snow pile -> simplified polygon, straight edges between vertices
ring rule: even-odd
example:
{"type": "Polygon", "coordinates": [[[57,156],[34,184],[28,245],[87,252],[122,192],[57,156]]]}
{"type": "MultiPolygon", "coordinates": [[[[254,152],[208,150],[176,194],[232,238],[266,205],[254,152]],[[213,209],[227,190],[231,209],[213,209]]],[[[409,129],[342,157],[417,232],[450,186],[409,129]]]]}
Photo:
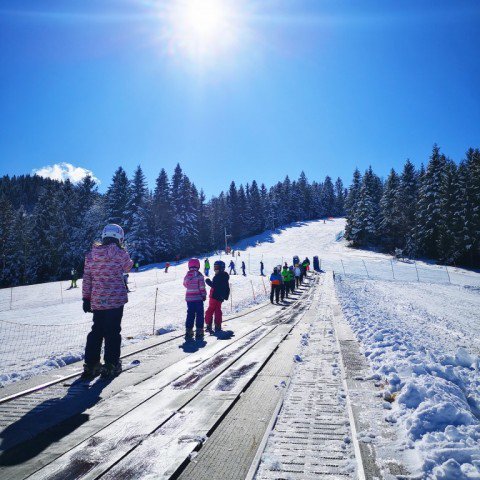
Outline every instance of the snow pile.
{"type": "Polygon", "coordinates": [[[398,450],[417,452],[418,463],[409,467],[420,471],[426,478],[457,479],[480,479],[480,388],[478,331],[479,327],[478,316],[480,299],[472,297],[469,289],[453,286],[441,287],[425,284],[417,285],[376,281],[356,281],[349,279],[338,279],[336,285],[345,315],[361,344],[363,351],[383,388],[387,421],[398,425],[403,433],[402,445],[398,445],[398,450]],[[463,309],[472,313],[466,319],[457,316],[463,309]],[[424,301],[428,295],[435,299],[436,306],[424,301]],[[438,310],[438,303],[444,302],[443,310],[438,310]]]}

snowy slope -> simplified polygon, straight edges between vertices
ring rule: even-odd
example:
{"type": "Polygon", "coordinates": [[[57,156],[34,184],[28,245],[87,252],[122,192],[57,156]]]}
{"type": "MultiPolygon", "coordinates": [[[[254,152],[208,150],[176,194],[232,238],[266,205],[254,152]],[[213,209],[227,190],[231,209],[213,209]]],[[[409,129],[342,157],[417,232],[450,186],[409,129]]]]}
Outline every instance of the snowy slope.
{"type": "MultiPolygon", "coordinates": [[[[275,265],[291,261],[293,255],[321,258],[323,269],[336,271],[336,288],[345,314],[380,385],[384,385],[385,420],[398,427],[400,443],[391,447],[396,454],[402,455],[412,471],[428,478],[461,479],[480,478],[480,382],[478,358],[480,354],[480,274],[460,269],[448,269],[423,262],[411,263],[395,262],[387,255],[347,248],[339,233],[344,229],[344,220],[317,221],[294,225],[239,242],[235,247],[241,256],[210,255],[210,261],[220,258],[228,263],[234,257],[238,275],[232,277],[232,300],[223,306],[228,315],[256,303],[265,301],[268,281],[259,276],[259,262],[263,259],[267,276],[275,265]],[[246,262],[247,277],[241,275],[240,262],[246,262]]],[[[68,282],[55,283],[0,290],[0,382],[6,384],[81,359],[86,335],[90,327],[91,316],[83,313],[81,307],[81,289],[66,290],[68,282]]],[[[184,261],[164,274],[162,265],[148,266],[130,276],[131,292],[123,321],[124,343],[140,341],[155,332],[183,329],[185,314],[183,278],[187,267],[184,261]]],[[[366,404],[365,415],[371,412],[366,404]]]]}

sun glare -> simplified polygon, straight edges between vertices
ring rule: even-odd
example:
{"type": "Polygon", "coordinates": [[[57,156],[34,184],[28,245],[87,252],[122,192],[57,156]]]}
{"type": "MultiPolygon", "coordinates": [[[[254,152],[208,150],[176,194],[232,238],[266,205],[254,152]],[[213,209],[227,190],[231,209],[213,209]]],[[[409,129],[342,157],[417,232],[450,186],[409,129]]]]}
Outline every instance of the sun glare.
{"type": "Polygon", "coordinates": [[[173,53],[179,53],[202,60],[211,57],[217,57],[221,54],[230,51],[239,39],[239,29],[238,16],[231,0],[176,0],[172,5],[167,15],[168,29],[168,41],[170,49],[173,53]]]}

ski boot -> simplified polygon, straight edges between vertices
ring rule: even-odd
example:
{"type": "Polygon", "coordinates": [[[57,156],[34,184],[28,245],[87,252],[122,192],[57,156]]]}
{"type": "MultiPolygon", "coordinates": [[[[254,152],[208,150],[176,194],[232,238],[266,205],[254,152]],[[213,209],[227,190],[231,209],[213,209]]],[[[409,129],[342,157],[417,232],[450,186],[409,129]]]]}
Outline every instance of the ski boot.
{"type": "Polygon", "coordinates": [[[195,339],[198,340],[203,340],[204,338],[204,332],[203,328],[197,328],[195,334],[195,339]]]}
{"type": "Polygon", "coordinates": [[[194,333],[193,328],[187,328],[186,330],[185,339],[188,340],[193,339],[194,337],[194,333]]]}
{"type": "Polygon", "coordinates": [[[96,377],[101,374],[102,368],[102,366],[100,362],[96,362],[98,363],[92,364],[94,365],[85,363],[83,367],[83,372],[81,376],[81,380],[90,380],[96,377]]]}
{"type": "Polygon", "coordinates": [[[117,376],[121,373],[122,369],[122,365],[120,360],[117,364],[106,363],[103,367],[101,373],[101,378],[104,379],[111,379],[117,376]]]}
{"type": "Polygon", "coordinates": [[[207,324],[205,331],[209,333],[209,334],[213,334],[213,333],[212,325],[211,324],[207,324]]]}
{"type": "Polygon", "coordinates": [[[215,333],[219,333],[222,332],[222,328],[221,325],[215,325],[215,333]]]}

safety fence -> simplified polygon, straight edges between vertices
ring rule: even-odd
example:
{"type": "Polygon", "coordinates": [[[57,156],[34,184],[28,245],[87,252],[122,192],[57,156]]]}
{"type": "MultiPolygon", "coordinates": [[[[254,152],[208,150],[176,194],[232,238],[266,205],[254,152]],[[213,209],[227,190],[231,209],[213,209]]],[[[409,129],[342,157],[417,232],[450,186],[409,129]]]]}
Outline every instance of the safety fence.
{"type": "Polygon", "coordinates": [[[428,265],[411,260],[409,261],[402,261],[394,259],[390,260],[356,259],[336,259],[322,261],[322,269],[326,271],[333,271],[335,275],[352,276],[363,278],[400,281],[448,284],[448,283],[465,286],[471,286],[475,287],[480,286],[480,274],[442,265],[428,265]]]}
{"type": "MultiPolygon", "coordinates": [[[[15,312],[4,312],[0,318],[0,386],[18,380],[36,375],[53,368],[57,368],[83,359],[86,337],[91,328],[91,315],[83,315],[80,303],[78,307],[80,313],[75,314],[79,321],[48,321],[52,308],[36,308],[31,316],[24,316],[22,310],[15,312]]],[[[173,292],[159,286],[151,288],[147,278],[144,283],[136,282],[141,295],[125,305],[122,323],[122,339],[123,345],[137,342],[178,329],[183,329],[186,310],[184,300],[184,292],[181,288],[173,292]]],[[[232,278],[231,287],[231,295],[223,308],[227,318],[249,306],[264,302],[269,294],[268,282],[261,277],[242,279],[232,278]]],[[[69,316],[57,311],[58,318],[69,316]]]]}

